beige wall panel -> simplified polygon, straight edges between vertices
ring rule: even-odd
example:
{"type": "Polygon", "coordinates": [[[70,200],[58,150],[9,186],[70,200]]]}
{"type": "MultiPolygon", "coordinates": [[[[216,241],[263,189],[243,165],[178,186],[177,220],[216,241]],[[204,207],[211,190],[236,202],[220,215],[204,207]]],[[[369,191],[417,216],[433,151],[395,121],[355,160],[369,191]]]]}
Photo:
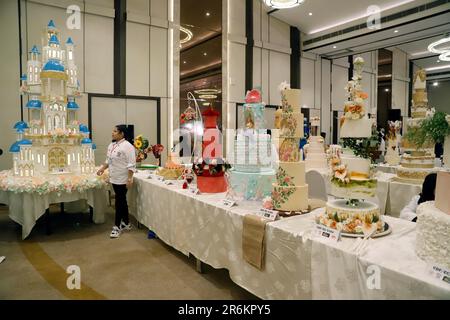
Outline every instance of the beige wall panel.
{"type": "Polygon", "coordinates": [[[315,62],[316,61],[304,58],[301,58],[301,78],[302,100],[302,104],[304,108],[315,108],[315,62]]]}
{"type": "Polygon", "coordinates": [[[13,164],[11,155],[9,152],[9,148],[16,139],[16,135],[12,128],[17,121],[20,121],[20,100],[19,89],[20,85],[19,52],[19,40],[17,8],[17,1],[11,0],[7,0],[0,3],[0,30],[2,30],[2,52],[0,62],[0,67],[2,71],[0,79],[0,98],[1,96],[0,126],[3,130],[0,136],[0,147],[3,151],[3,155],[0,156],[0,170],[4,170],[12,168],[13,164]]]}
{"type": "Polygon", "coordinates": [[[236,36],[246,37],[245,26],[245,1],[241,1],[229,0],[229,7],[230,13],[228,18],[229,24],[229,34],[236,36]]]}
{"type": "Polygon", "coordinates": [[[228,61],[229,67],[229,102],[243,102],[245,97],[245,45],[229,42],[229,52],[230,60],[228,61]]]}
{"type": "Polygon", "coordinates": [[[86,52],[85,50],[86,60],[85,71],[86,85],[85,92],[98,93],[113,94],[114,74],[114,20],[110,18],[87,14],[86,15],[86,52]]]}
{"type": "Polygon", "coordinates": [[[127,0],[127,11],[130,11],[144,16],[148,16],[150,12],[150,0],[127,0]]]}
{"type": "Polygon", "coordinates": [[[285,81],[289,83],[290,81],[290,55],[273,51],[270,51],[269,56],[269,72],[270,94],[270,105],[281,105],[281,96],[278,88],[281,83],[285,81]]]}
{"type": "Polygon", "coordinates": [[[150,29],[150,71],[149,69],[150,76],[150,95],[154,97],[167,97],[167,85],[168,79],[167,75],[168,71],[167,65],[168,57],[168,49],[167,45],[168,41],[168,37],[167,30],[162,28],[155,27],[151,26],[150,29]]]}
{"type": "Polygon", "coordinates": [[[149,44],[150,34],[150,30],[148,25],[127,22],[127,35],[126,42],[127,40],[126,63],[126,91],[128,95],[150,96],[150,74],[149,70],[150,60],[149,44]]]}
{"type": "Polygon", "coordinates": [[[107,148],[111,140],[111,133],[115,125],[126,123],[126,112],[125,101],[124,99],[110,98],[92,98],[92,128],[90,128],[92,135],[92,139],[97,146],[96,155],[96,164],[99,165],[105,161],[106,157],[107,148]]]}
{"type": "Polygon", "coordinates": [[[150,11],[151,18],[152,17],[154,17],[165,20],[168,20],[168,6],[169,0],[149,0],[151,4],[150,11]]]}
{"type": "Polygon", "coordinates": [[[270,31],[269,37],[271,45],[272,44],[274,44],[288,48],[290,48],[290,26],[287,24],[275,18],[271,17],[270,18],[270,28],[269,33],[270,31]]]}

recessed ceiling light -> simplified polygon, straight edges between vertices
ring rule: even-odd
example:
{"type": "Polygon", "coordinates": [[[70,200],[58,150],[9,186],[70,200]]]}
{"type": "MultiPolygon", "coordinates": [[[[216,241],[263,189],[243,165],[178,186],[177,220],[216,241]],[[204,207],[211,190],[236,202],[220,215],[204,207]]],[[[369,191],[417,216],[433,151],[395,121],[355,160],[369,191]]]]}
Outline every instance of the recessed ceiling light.
{"type": "Polygon", "coordinates": [[[333,49],[336,49],[337,47],[338,46],[333,46],[333,49]]]}
{"type": "Polygon", "coordinates": [[[436,87],[440,84],[438,82],[434,82],[433,85],[435,87],[436,87]]]}
{"type": "Polygon", "coordinates": [[[311,12],[309,12],[309,16],[312,16],[314,14],[311,12]]]}
{"type": "Polygon", "coordinates": [[[210,16],[210,13],[208,12],[206,12],[206,16],[210,16]]]}
{"type": "Polygon", "coordinates": [[[437,63],[440,63],[440,60],[438,58],[437,63]]]}
{"type": "Polygon", "coordinates": [[[207,53],[205,52],[202,54],[205,56],[207,56],[207,53]]]}
{"type": "Polygon", "coordinates": [[[398,33],[399,31],[400,30],[395,30],[394,33],[398,33]]]}
{"type": "Polygon", "coordinates": [[[386,87],[385,92],[389,92],[390,90],[391,89],[387,88],[386,87]]]}
{"type": "Polygon", "coordinates": [[[183,60],[183,64],[186,64],[188,62],[184,61],[183,60]]]}

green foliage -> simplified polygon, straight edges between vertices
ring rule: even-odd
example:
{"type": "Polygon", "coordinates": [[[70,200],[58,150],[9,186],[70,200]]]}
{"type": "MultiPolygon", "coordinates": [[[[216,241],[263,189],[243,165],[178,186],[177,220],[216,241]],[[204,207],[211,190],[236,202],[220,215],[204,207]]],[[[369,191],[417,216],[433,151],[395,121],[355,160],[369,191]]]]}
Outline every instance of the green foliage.
{"type": "Polygon", "coordinates": [[[355,155],[363,158],[370,159],[374,162],[377,158],[378,154],[378,150],[380,145],[380,141],[378,131],[374,129],[372,136],[369,138],[341,138],[341,144],[343,148],[347,148],[352,150],[355,155]]]}
{"type": "Polygon", "coordinates": [[[417,128],[410,128],[405,136],[407,140],[413,143],[419,147],[419,148],[423,147],[427,143],[444,143],[446,136],[450,135],[450,125],[446,119],[446,114],[443,112],[437,112],[432,117],[424,119],[417,128]]]}

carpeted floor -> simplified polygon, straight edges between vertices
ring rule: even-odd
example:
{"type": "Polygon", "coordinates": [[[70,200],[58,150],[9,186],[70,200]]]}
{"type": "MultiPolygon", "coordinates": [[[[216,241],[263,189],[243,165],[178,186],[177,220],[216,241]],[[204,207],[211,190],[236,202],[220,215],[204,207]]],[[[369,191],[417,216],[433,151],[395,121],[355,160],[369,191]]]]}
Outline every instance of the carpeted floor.
{"type": "Polygon", "coordinates": [[[194,299],[258,299],[232,282],[226,270],[218,270],[206,265],[203,274],[197,273],[195,258],[187,257],[168,246],[158,239],[147,239],[147,228],[137,229],[133,220],[134,229],[124,234],[118,239],[110,239],[109,235],[113,222],[113,209],[109,209],[106,223],[99,225],[90,223],[88,214],[59,213],[59,206],[52,206],[51,211],[51,222],[53,233],[49,236],[45,235],[45,221],[39,221],[26,241],[20,239],[21,228],[8,217],[8,208],[0,205],[0,256],[7,256],[0,266],[0,299],[171,299],[175,300],[194,299]],[[80,267],[81,290],[68,290],[67,281],[74,283],[70,274],[66,272],[67,268],[73,265],[80,267]]]}

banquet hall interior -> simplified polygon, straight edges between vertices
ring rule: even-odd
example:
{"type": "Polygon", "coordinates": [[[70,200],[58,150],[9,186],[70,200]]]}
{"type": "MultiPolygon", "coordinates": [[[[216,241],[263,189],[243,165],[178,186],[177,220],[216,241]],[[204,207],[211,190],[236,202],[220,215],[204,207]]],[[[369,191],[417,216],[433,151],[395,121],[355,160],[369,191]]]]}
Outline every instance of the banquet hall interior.
{"type": "Polygon", "coordinates": [[[0,293],[0,300],[379,300],[450,299],[450,98],[450,0],[1,0],[0,9],[1,58],[0,93],[0,293]],[[111,131],[124,124],[124,139],[132,149],[130,156],[121,151],[120,141],[111,141],[111,131]],[[115,176],[121,165],[127,181],[125,198],[117,192],[115,176]],[[123,200],[127,202],[131,229],[117,224],[117,214],[124,215],[123,200]]]}

